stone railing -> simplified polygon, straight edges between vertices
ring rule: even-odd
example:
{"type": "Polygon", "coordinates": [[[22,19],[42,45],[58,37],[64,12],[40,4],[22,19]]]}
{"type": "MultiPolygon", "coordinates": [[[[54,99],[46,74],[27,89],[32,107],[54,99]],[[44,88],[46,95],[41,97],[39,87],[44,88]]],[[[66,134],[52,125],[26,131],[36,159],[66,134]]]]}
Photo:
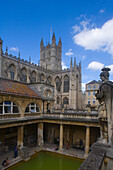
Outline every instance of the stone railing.
{"type": "MultiPolygon", "coordinates": [[[[79,119],[83,120],[81,119],[92,120],[98,120],[98,113],[91,113],[89,114],[84,112],[68,113],[59,113],[61,112],[57,113],[45,113],[37,112],[35,113],[24,113],[24,117],[28,118],[29,117],[40,117],[44,118],[46,117],[52,119],[50,118],[63,119],[79,119]]],[[[21,116],[22,115],[18,113],[15,113],[11,114],[0,114],[0,119],[4,120],[2,119],[16,118],[20,118],[21,116]]]]}
{"type": "Polygon", "coordinates": [[[28,117],[37,116],[41,116],[43,114],[39,112],[35,112],[37,113],[26,113],[25,112],[24,117],[28,117]]]}
{"type": "Polygon", "coordinates": [[[0,114],[0,119],[4,119],[13,118],[19,118],[21,115],[18,113],[12,113],[14,114],[9,113],[7,114],[0,114]]]}
{"type": "Polygon", "coordinates": [[[94,119],[98,119],[98,113],[90,113],[90,114],[83,112],[78,112],[76,113],[44,113],[43,116],[50,117],[55,117],[64,118],[62,117],[67,118],[81,118],[94,119]]]}

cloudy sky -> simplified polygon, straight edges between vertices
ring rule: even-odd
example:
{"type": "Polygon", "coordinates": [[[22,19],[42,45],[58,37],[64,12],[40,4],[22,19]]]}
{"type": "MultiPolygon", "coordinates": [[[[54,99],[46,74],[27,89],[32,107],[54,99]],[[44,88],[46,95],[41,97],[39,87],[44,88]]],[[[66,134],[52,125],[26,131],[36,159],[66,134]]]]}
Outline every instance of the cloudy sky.
{"type": "Polygon", "coordinates": [[[58,43],[59,37],[61,37],[63,46],[62,51],[62,60],[63,68],[70,67],[70,61],[72,56],[73,61],[75,56],[78,64],[81,60],[82,68],[82,81],[83,85],[88,82],[92,80],[99,80],[99,76],[101,68],[108,65],[111,69],[110,80],[113,80],[113,7],[113,0],[72,0],[68,1],[60,0],[22,0],[5,0],[0,2],[0,8],[1,12],[0,17],[0,36],[4,42],[3,45],[4,52],[7,45],[9,53],[13,54],[18,56],[19,50],[22,59],[28,60],[30,55],[33,63],[38,63],[40,55],[40,41],[42,36],[45,44],[46,45],[50,40],[50,31],[51,27],[56,36],[56,40],[58,43]]]}

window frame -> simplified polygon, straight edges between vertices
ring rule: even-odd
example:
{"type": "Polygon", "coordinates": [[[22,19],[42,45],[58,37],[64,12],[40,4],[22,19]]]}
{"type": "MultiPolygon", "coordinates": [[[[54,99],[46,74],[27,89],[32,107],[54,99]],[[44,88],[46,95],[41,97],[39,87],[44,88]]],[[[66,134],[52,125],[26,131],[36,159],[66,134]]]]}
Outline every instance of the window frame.
{"type": "Polygon", "coordinates": [[[2,114],[18,114],[19,113],[19,109],[17,105],[12,101],[5,101],[0,103],[0,107],[2,108],[2,113],[0,113],[0,114],[4,115],[2,114]],[[18,112],[15,113],[14,111],[14,107],[17,107],[18,112]],[[11,102],[9,104],[5,103],[7,102],[11,102]],[[8,111],[9,109],[9,112],[6,112],[6,109],[8,111]]]}
{"type": "Polygon", "coordinates": [[[26,110],[25,108],[25,113],[39,113],[40,111],[40,109],[37,103],[31,103],[27,105],[26,110]],[[28,109],[30,111],[26,111],[28,109]],[[33,108],[35,109],[30,109],[33,108]],[[38,107],[38,112],[37,110],[38,107]]]}

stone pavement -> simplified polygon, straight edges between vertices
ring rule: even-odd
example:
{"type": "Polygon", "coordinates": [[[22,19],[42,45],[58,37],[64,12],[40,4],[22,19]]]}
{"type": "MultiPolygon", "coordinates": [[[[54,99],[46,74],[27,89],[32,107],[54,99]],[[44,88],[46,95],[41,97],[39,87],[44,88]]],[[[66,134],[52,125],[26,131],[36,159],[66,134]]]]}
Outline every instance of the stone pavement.
{"type": "MultiPolygon", "coordinates": [[[[26,147],[27,152],[29,153],[29,157],[42,150],[44,151],[48,151],[61,154],[73,157],[78,157],[76,158],[84,159],[84,157],[85,151],[77,149],[69,148],[68,150],[64,147],[62,151],[58,150],[56,151],[52,148],[56,145],[45,144],[42,148],[36,146],[34,147],[26,147]]],[[[20,161],[22,161],[22,159],[19,155],[17,158],[14,158],[14,152],[12,151],[5,153],[1,155],[0,156],[0,170],[2,170],[6,169],[11,166],[20,161]],[[2,166],[3,159],[4,161],[7,157],[9,158],[9,162],[10,162],[9,166],[5,167],[2,166]]]]}

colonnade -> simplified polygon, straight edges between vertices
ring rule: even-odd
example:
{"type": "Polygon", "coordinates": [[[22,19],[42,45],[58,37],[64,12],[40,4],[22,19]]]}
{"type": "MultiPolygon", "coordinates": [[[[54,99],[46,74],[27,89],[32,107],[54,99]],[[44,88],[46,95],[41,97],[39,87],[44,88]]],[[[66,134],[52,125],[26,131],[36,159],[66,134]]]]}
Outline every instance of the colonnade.
{"type": "MultiPolygon", "coordinates": [[[[38,123],[37,128],[37,145],[40,147],[42,147],[44,143],[43,136],[43,123],[38,123]]],[[[89,152],[90,144],[90,127],[88,126],[86,126],[86,135],[85,139],[86,137],[85,151],[85,155],[87,156],[89,152]]],[[[24,147],[23,146],[23,137],[24,133],[23,135],[24,131],[23,128],[24,128],[23,126],[19,126],[18,128],[18,132],[17,145],[19,145],[20,148],[24,147]]],[[[63,135],[64,137],[63,132],[63,128],[64,126],[61,122],[60,127],[60,131],[59,138],[60,136],[59,143],[59,149],[62,150],[63,150],[63,135]]]]}

